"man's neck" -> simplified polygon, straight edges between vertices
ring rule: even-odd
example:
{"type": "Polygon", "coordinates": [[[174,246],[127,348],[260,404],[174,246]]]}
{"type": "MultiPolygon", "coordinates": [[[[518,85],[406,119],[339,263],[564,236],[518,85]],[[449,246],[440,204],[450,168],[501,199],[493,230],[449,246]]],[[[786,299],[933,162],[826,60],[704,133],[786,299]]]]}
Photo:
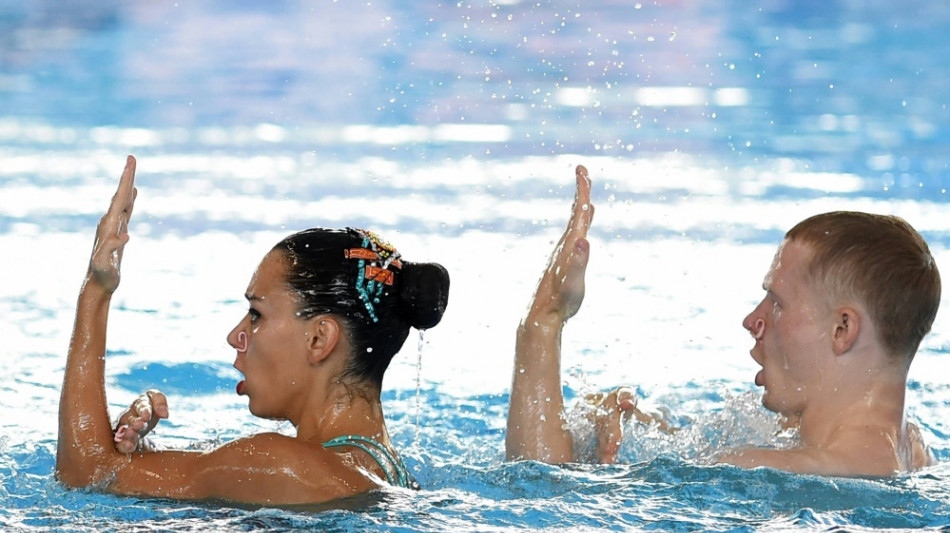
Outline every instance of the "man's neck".
{"type": "Polygon", "coordinates": [[[875,372],[871,371],[859,380],[842,380],[840,386],[826,392],[818,398],[811,401],[801,413],[800,422],[800,436],[804,447],[823,448],[832,445],[841,435],[864,431],[885,432],[899,438],[902,432],[906,386],[906,378],[893,372],[875,372]]]}

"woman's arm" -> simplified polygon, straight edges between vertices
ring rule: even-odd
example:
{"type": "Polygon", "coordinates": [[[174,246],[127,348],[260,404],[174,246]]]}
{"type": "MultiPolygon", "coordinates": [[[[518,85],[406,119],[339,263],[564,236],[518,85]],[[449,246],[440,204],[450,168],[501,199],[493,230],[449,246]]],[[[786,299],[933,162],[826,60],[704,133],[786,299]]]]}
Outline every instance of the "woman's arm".
{"type": "Polygon", "coordinates": [[[585,168],[579,165],[576,170],[576,194],[571,218],[564,233],[552,254],[547,268],[542,276],[529,311],[518,327],[515,351],[515,361],[506,435],[506,455],[509,460],[524,459],[554,463],[569,462],[573,459],[573,444],[571,435],[564,427],[563,409],[564,405],[560,373],[560,357],[561,333],[564,325],[579,309],[584,297],[584,277],[589,256],[589,244],[586,237],[594,212],[590,199],[590,181],[585,168]]]}
{"type": "Polygon", "coordinates": [[[121,456],[115,449],[105,396],[104,373],[107,322],[111,298],[120,281],[120,267],[125,245],[129,239],[127,230],[136,195],[134,184],[135,158],[129,156],[117,190],[106,213],[99,222],[89,267],[80,291],[73,333],[69,347],[60,404],[56,473],[59,480],[71,487],[84,487],[100,481],[104,464],[121,456]]]}
{"type": "MultiPolygon", "coordinates": [[[[376,486],[376,481],[323,447],[278,434],[261,434],[236,440],[208,452],[190,451],[163,451],[136,453],[121,453],[130,440],[116,441],[109,418],[104,385],[107,319],[111,297],[119,284],[122,255],[129,238],[127,230],[136,195],[134,184],[135,159],[129,156],[116,193],[107,212],[99,222],[89,268],[80,291],[73,334],[69,348],[61,397],[56,470],[57,479],[69,487],[95,487],[118,494],[189,499],[219,498],[249,503],[274,504],[316,503],[370,490],[376,486]]],[[[125,423],[134,429],[147,428],[168,412],[164,399],[153,394],[141,399],[124,415],[125,423]],[[144,409],[156,412],[158,417],[144,416],[144,409]]]]}

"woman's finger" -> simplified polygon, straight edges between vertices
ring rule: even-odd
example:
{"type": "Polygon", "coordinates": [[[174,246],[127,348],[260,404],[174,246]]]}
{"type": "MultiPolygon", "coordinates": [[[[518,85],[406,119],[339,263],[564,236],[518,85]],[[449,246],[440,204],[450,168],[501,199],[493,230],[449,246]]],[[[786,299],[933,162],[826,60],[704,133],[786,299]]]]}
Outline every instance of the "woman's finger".
{"type": "Polygon", "coordinates": [[[154,414],[156,415],[157,419],[168,418],[169,412],[166,396],[161,392],[155,389],[151,389],[145,393],[148,397],[154,414]]]}
{"type": "Polygon", "coordinates": [[[122,453],[133,453],[137,448],[141,437],[138,432],[128,426],[124,425],[119,427],[115,434],[114,439],[116,443],[115,448],[122,453]]]}

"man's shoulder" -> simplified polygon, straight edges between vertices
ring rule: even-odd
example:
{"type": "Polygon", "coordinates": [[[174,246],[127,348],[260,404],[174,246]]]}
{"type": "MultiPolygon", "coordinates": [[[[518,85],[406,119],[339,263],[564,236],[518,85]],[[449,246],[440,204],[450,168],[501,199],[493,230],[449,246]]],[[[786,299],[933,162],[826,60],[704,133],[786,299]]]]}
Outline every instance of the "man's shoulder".
{"type": "Polygon", "coordinates": [[[739,448],[726,451],[716,459],[720,462],[744,468],[766,467],[795,473],[845,477],[882,476],[890,476],[902,469],[892,441],[882,438],[879,432],[849,432],[839,435],[825,447],[802,447],[786,449],[760,448],[739,448]]]}

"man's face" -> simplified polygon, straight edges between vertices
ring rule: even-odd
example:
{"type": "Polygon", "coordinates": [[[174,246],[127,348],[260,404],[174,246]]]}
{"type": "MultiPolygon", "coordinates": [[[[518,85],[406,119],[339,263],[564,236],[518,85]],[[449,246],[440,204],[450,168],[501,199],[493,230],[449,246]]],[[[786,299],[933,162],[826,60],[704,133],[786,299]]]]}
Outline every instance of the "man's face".
{"type": "Polygon", "coordinates": [[[763,367],[755,378],[756,385],[764,386],[763,405],[769,409],[787,416],[799,416],[816,391],[821,389],[825,378],[823,367],[831,350],[832,316],[830,308],[805,275],[813,252],[809,246],[791,241],[782,242],[763,284],[766,294],[765,299],[743,320],[743,326],[752,334],[756,341],[751,353],[754,360],[763,367]]]}

